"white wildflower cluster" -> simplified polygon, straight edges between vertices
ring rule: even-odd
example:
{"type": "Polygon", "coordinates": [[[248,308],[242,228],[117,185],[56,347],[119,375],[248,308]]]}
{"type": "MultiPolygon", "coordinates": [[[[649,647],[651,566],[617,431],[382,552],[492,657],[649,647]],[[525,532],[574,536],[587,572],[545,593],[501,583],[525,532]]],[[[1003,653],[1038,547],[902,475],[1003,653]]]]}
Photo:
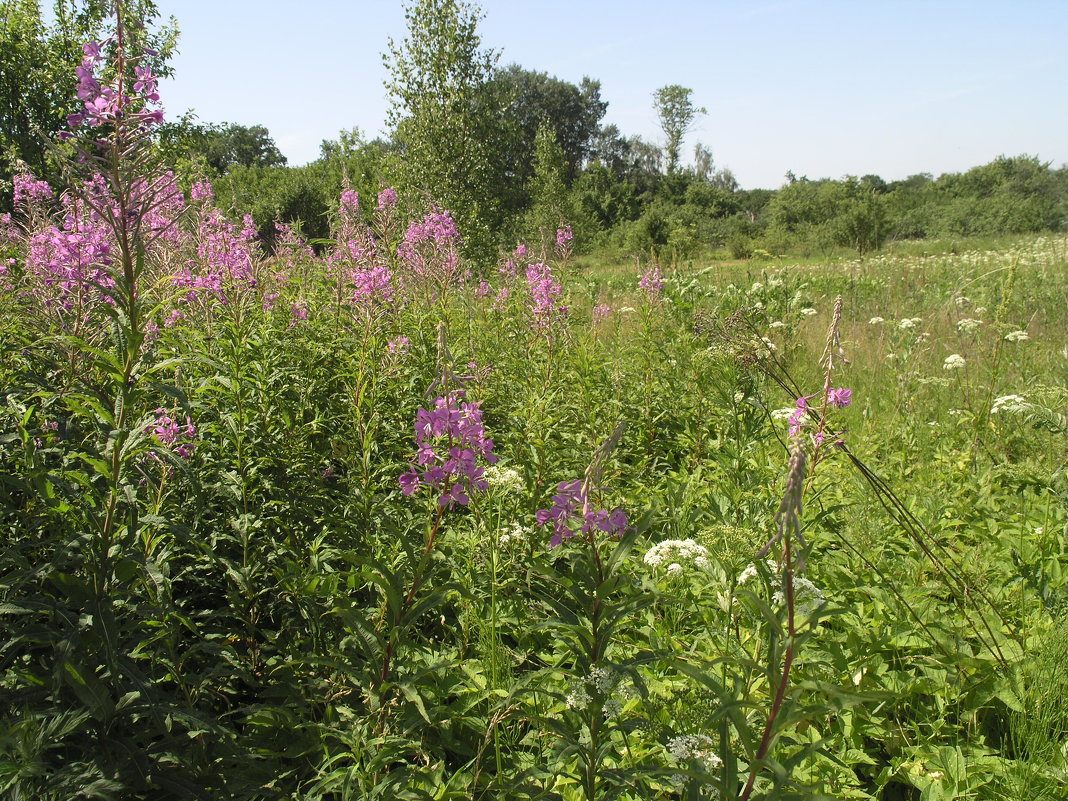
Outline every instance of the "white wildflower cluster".
{"type": "Polygon", "coordinates": [[[956,296],[955,301],[956,305],[963,308],[971,303],[970,299],[964,296],[956,296]]]}
{"type": "Polygon", "coordinates": [[[755,354],[758,359],[766,359],[771,357],[778,349],[772,340],[766,337],[761,337],[760,340],[756,344],[756,349],[755,354]]]}
{"type": "Polygon", "coordinates": [[[1029,334],[1023,330],[1016,330],[1005,335],[1005,340],[1013,343],[1028,341],[1030,338],[1029,334]]]}
{"type": "Polygon", "coordinates": [[[592,668],[586,681],[598,692],[602,694],[607,694],[612,690],[616,682],[613,671],[606,667],[598,665],[592,668]]]}
{"type": "MultiPolygon", "coordinates": [[[[825,600],[822,592],[808,579],[803,576],[795,575],[792,582],[795,601],[798,611],[806,615],[810,614],[825,600]]],[[[765,564],[770,575],[769,585],[773,591],[772,604],[776,606],[780,606],[785,603],[785,593],[781,576],[778,573],[778,565],[773,559],[766,559],[765,564]]],[[[738,577],[737,583],[740,587],[759,575],[759,571],[757,565],[750,563],[738,577]]]]}
{"type": "Polygon", "coordinates": [[[780,320],[777,320],[770,323],[769,326],[770,329],[775,329],[784,328],[786,325],[786,323],[780,320]]]}
{"type": "Polygon", "coordinates": [[[974,312],[977,315],[981,316],[987,312],[987,308],[984,306],[975,307],[974,312]]]}
{"type": "Polygon", "coordinates": [[[971,318],[963,318],[957,322],[957,328],[960,333],[967,334],[973,334],[982,324],[982,320],[971,318]]]}
{"type": "Polygon", "coordinates": [[[778,288],[784,285],[782,279],[776,278],[770,278],[767,283],[767,287],[770,289],[778,288]]]}
{"type": "Polygon", "coordinates": [[[701,734],[687,734],[671,738],[666,744],[666,748],[673,761],[677,764],[691,761],[696,761],[707,772],[717,771],[723,764],[722,759],[712,750],[714,743],[708,736],[701,734]]]}
{"type": "Polygon", "coordinates": [[[484,478],[493,488],[515,493],[521,492],[524,488],[524,483],[521,476],[516,470],[498,465],[491,465],[485,469],[484,478]]]}
{"type": "Polygon", "coordinates": [[[796,407],[790,407],[786,408],[776,409],[770,411],[770,415],[773,421],[778,422],[786,422],[794,415],[797,410],[796,407]]]}
{"type": "MultiPolygon", "coordinates": [[[[811,614],[824,600],[823,594],[810,580],[803,576],[793,576],[793,587],[795,602],[799,611],[803,614],[811,614]]],[[[772,604],[779,607],[785,603],[785,592],[779,588],[772,597],[772,604]]]]}
{"type": "Polygon", "coordinates": [[[1031,408],[1031,404],[1022,397],[1014,394],[1004,396],[1000,396],[993,401],[991,409],[991,414],[1003,413],[1014,414],[1026,412],[1031,408]]]}
{"type": "MultiPolygon", "coordinates": [[[[743,585],[758,575],[758,568],[754,563],[750,563],[739,576],[737,582],[739,586],[743,585]]],[[[767,569],[773,576],[773,582],[777,581],[777,573],[778,565],[773,559],[768,559],[764,561],[767,569]]],[[[791,414],[795,410],[790,410],[791,414]]]]}
{"type": "Polygon", "coordinates": [[[959,354],[952,354],[945,358],[943,365],[943,369],[948,370],[954,370],[963,368],[966,364],[966,360],[959,354]]]}
{"type": "Polygon", "coordinates": [[[655,569],[665,565],[669,575],[679,575],[683,573],[687,564],[691,564],[698,569],[707,571],[711,569],[708,550],[693,539],[684,540],[665,540],[655,545],[646,552],[643,559],[644,563],[655,569]]]}
{"type": "Polygon", "coordinates": [[[569,708],[577,711],[586,709],[597,695],[603,699],[602,708],[606,717],[615,717],[622,713],[624,700],[633,694],[631,687],[619,687],[622,675],[608,667],[596,665],[585,678],[574,681],[565,698],[565,703],[569,708]],[[617,697],[612,697],[614,693],[617,697]]]}
{"type": "Polygon", "coordinates": [[[909,330],[914,329],[922,322],[922,318],[903,318],[898,323],[898,328],[904,330],[909,330]]]}
{"type": "Polygon", "coordinates": [[[592,699],[584,683],[576,682],[565,697],[565,702],[568,708],[578,711],[583,710],[588,706],[592,699]]]}
{"type": "Polygon", "coordinates": [[[869,319],[869,325],[876,325],[885,322],[884,318],[880,316],[875,316],[869,319]]]}
{"type": "Polygon", "coordinates": [[[752,286],[750,290],[751,293],[758,293],[764,289],[764,285],[759,282],[755,282],[752,286]]]}
{"type": "Polygon", "coordinates": [[[816,308],[807,307],[800,309],[799,313],[803,316],[811,316],[817,314],[816,308]]]}
{"type": "Polygon", "coordinates": [[[498,539],[498,545],[504,548],[517,546],[527,541],[529,537],[533,534],[533,530],[523,526],[516,522],[509,530],[503,530],[498,539]]]}

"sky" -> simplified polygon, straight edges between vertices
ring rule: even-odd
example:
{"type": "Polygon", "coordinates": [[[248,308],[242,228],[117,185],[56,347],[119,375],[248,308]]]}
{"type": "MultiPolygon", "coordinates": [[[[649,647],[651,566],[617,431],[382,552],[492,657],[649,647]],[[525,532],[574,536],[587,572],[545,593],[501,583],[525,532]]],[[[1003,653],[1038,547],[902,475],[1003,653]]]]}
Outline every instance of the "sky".
{"type": "MultiPolygon", "coordinates": [[[[716,166],[730,168],[743,188],[777,188],[788,171],[814,179],[875,173],[890,181],[921,173],[959,172],[1004,155],[1033,155],[1058,167],[1068,160],[1068,1],[837,0],[722,1],[718,0],[483,0],[479,30],[484,47],[498,52],[500,67],[513,63],[576,83],[585,75],[598,80],[608,108],[603,122],[663,144],[651,98],[656,88],[677,83],[692,89],[695,104],[706,108],[682,146],[689,158],[697,141],[712,149],[716,166]]],[[[320,142],[355,126],[369,139],[384,134],[388,100],[382,56],[390,38],[400,42],[407,30],[401,0],[331,2],[327,0],[156,0],[163,16],[176,16],[181,33],[172,77],[159,87],[169,120],[192,108],[201,121],[265,125],[291,165],[317,158],[320,142]]]]}

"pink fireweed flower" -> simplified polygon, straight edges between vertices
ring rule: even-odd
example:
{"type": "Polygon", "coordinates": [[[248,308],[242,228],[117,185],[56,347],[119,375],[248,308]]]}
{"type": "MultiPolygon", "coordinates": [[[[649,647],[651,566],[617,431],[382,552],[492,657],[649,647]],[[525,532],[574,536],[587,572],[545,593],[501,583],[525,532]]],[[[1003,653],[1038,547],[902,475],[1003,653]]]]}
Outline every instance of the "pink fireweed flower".
{"type": "Polygon", "coordinates": [[[827,399],[829,404],[838,407],[844,407],[849,406],[851,402],[852,390],[844,388],[831,389],[828,393],[827,399]]]}
{"type": "Polygon", "coordinates": [[[13,202],[16,207],[24,204],[37,203],[52,199],[56,196],[47,181],[37,180],[30,174],[20,173],[13,176],[13,202]]]}
{"type": "MultiPolygon", "coordinates": [[[[91,42],[83,46],[84,59],[74,72],[77,78],[76,95],[83,105],[80,111],[67,116],[67,125],[73,129],[85,124],[92,128],[109,124],[126,125],[147,130],[163,122],[163,113],[161,109],[151,107],[159,103],[156,78],[148,67],[135,66],[135,80],[130,94],[100,80],[104,67],[104,57],[99,43],[91,42]]],[[[71,132],[65,132],[64,140],[71,138],[71,132]]]]}
{"type": "Polygon", "coordinates": [[[420,221],[412,221],[397,249],[406,288],[421,288],[428,294],[435,297],[442,297],[452,285],[464,283],[470,274],[470,269],[463,266],[459,255],[460,235],[450,214],[435,208],[420,221]]]}
{"type": "Polygon", "coordinates": [[[377,204],[377,211],[381,213],[392,209],[397,205],[398,197],[395,189],[391,187],[387,187],[378,193],[377,204]]]}
{"type": "Polygon", "coordinates": [[[359,196],[357,192],[353,190],[346,190],[341,193],[340,200],[340,204],[341,208],[347,210],[355,212],[359,210],[359,196]]]}
{"type": "Polygon", "coordinates": [[[664,284],[661,272],[658,265],[654,265],[643,274],[639,280],[639,289],[646,293],[651,299],[657,299],[660,297],[664,284]]]}
{"type": "Polygon", "coordinates": [[[556,235],[556,252],[558,256],[566,259],[572,250],[574,237],[570,225],[566,225],[562,228],[557,230],[556,235]]]}
{"type": "Polygon", "coordinates": [[[209,202],[214,201],[214,193],[212,184],[207,180],[202,182],[194,182],[191,186],[190,194],[192,202],[201,202],[199,201],[209,202]]]}
{"type": "Polygon", "coordinates": [[[507,302],[510,297],[510,290],[506,287],[502,287],[497,293],[493,300],[492,307],[494,311],[504,311],[507,305],[507,302]]]}
{"type": "Polygon", "coordinates": [[[298,321],[308,320],[309,314],[307,303],[303,301],[299,301],[290,305],[291,320],[290,327],[294,327],[298,321]]]}
{"type": "Polygon", "coordinates": [[[438,504],[447,509],[457,504],[465,506],[470,503],[470,495],[488,490],[483,463],[492,464],[498,460],[493,451],[493,441],[487,437],[483,426],[480,402],[467,402],[463,391],[456,390],[436,399],[433,410],[418,408],[413,428],[417,452],[407,471],[398,478],[404,496],[414,495],[423,485],[443,492],[438,499],[438,504]]]}
{"type": "Polygon", "coordinates": [[[475,292],[475,296],[480,298],[489,296],[492,291],[491,286],[485,280],[481,280],[475,292]]]}
{"type": "Polygon", "coordinates": [[[388,341],[387,345],[388,353],[393,354],[402,355],[407,353],[410,349],[410,341],[408,337],[401,335],[394,338],[388,341]]]}
{"type": "Polygon", "coordinates": [[[619,537],[626,531],[628,524],[625,512],[618,507],[610,511],[593,508],[583,488],[583,480],[577,480],[561,482],[552,498],[552,506],[548,509],[543,509],[536,512],[537,526],[542,527],[551,524],[554,533],[550,540],[550,547],[558,547],[565,539],[569,539],[580,533],[586,535],[598,531],[619,537]]]}
{"type": "Polygon", "coordinates": [[[367,269],[357,269],[352,271],[351,276],[354,286],[352,301],[357,304],[368,303],[389,304],[393,301],[395,293],[393,287],[393,274],[387,267],[378,265],[367,269]]]}
{"type": "Polygon", "coordinates": [[[549,265],[542,263],[528,265],[526,272],[526,279],[530,296],[530,309],[532,316],[532,327],[539,331],[545,332],[557,321],[567,316],[568,308],[559,303],[563,289],[561,284],[554,277],[549,265]]]}
{"type": "Polygon", "coordinates": [[[183,459],[191,458],[194,448],[192,441],[196,435],[196,428],[188,415],[184,425],[180,424],[171,416],[172,412],[158,407],[155,411],[156,420],[146,428],[146,433],[152,434],[159,443],[183,459]]]}
{"type": "Polygon", "coordinates": [[[612,309],[607,305],[601,304],[594,307],[592,311],[592,317],[594,322],[602,321],[607,319],[612,309]]]}

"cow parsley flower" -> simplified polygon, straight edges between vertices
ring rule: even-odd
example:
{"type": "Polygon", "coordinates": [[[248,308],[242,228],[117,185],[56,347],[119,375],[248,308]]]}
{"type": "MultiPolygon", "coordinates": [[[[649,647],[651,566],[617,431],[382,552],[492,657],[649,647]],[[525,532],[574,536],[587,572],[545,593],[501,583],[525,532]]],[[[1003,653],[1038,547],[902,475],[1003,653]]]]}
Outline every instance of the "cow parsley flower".
{"type": "Polygon", "coordinates": [[[948,370],[956,370],[965,367],[966,361],[960,354],[952,354],[945,358],[943,365],[943,369],[948,370]]]}
{"type": "Polygon", "coordinates": [[[1023,330],[1016,330],[1005,335],[1004,340],[1015,343],[1020,342],[1028,341],[1030,338],[1029,334],[1023,330]]]}
{"type": "Polygon", "coordinates": [[[658,543],[648,550],[643,558],[643,562],[654,569],[666,565],[667,574],[675,576],[682,574],[684,570],[684,565],[690,564],[699,569],[706,570],[710,569],[709,554],[708,549],[691,539],[684,540],[665,540],[658,543]]]}
{"type": "Polygon", "coordinates": [[[701,734],[687,734],[674,737],[667,742],[665,747],[674,762],[678,764],[692,760],[698,763],[707,772],[712,772],[723,766],[723,760],[712,750],[714,743],[708,736],[701,734]]]}
{"type": "Polygon", "coordinates": [[[875,316],[869,319],[869,324],[873,325],[880,324],[885,322],[884,318],[879,316],[875,316]]]}
{"type": "Polygon", "coordinates": [[[982,324],[982,320],[970,318],[965,318],[958,321],[957,328],[960,333],[967,334],[974,333],[982,324]]]}
{"type": "Polygon", "coordinates": [[[1031,404],[1022,397],[1014,394],[1004,396],[1000,396],[993,401],[991,409],[992,414],[1002,413],[1002,412],[1011,414],[1027,412],[1031,407],[1031,404]]]}
{"type": "Polygon", "coordinates": [[[485,469],[484,477],[491,487],[507,492],[515,493],[522,492],[524,485],[521,475],[515,470],[511,468],[505,468],[498,465],[491,465],[485,469]]]}

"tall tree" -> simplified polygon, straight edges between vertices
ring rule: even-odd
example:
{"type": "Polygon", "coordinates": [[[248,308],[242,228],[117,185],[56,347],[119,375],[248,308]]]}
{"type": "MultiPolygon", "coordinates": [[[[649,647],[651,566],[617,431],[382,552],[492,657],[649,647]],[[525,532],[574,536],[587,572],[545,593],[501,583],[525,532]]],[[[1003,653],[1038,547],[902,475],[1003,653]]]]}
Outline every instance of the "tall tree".
{"type": "Polygon", "coordinates": [[[194,123],[192,113],[188,113],[175,122],[160,126],[159,135],[161,145],[172,160],[181,157],[201,158],[215,174],[223,174],[233,166],[260,167],[284,166],[288,160],[278,149],[267,128],[261,125],[245,126],[233,123],[211,124],[194,123]]]}
{"type": "Polygon", "coordinates": [[[534,171],[528,188],[532,204],[527,216],[528,235],[541,242],[543,251],[550,249],[557,229],[564,224],[571,221],[568,190],[565,182],[566,164],[564,152],[556,139],[554,128],[548,121],[544,121],[537,131],[533,163],[534,171]]]}
{"type": "Polygon", "coordinates": [[[667,170],[669,176],[677,171],[682,141],[693,125],[697,115],[707,113],[706,109],[694,106],[691,98],[692,90],[678,85],[670,85],[658,89],[654,94],[654,105],[665,139],[665,149],[668,161],[667,170]]]}
{"type": "Polygon", "coordinates": [[[600,98],[600,82],[585,76],[577,86],[543,72],[528,70],[516,64],[496,72],[492,82],[498,89],[497,95],[506,99],[505,117],[515,137],[512,165],[520,171],[518,178],[523,183],[530,179],[530,158],[541,125],[546,122],[552,127],[555,138],[564,155],[569,181],[575,178],[589,153],[600,122],[609,104],[600,98]]]}
{"type": "Polygon", "coordinates": [[[396,161],[400,186],[410,195],[422,192],[453,214],[465,241],[468,255],[492,256],[494,251],[492,233],[500,223],[500,159],[493,150],[504,104],[489,85],[498,56],[494,51],[482,49],[476,26],[481,16],[478,7],[456,0],[417,0],[405,7],[409,34],[399,44],[390,38],[384,61],[391,79],[385,83],[392,101],[387,120],[402,156],[396,161]]]}

